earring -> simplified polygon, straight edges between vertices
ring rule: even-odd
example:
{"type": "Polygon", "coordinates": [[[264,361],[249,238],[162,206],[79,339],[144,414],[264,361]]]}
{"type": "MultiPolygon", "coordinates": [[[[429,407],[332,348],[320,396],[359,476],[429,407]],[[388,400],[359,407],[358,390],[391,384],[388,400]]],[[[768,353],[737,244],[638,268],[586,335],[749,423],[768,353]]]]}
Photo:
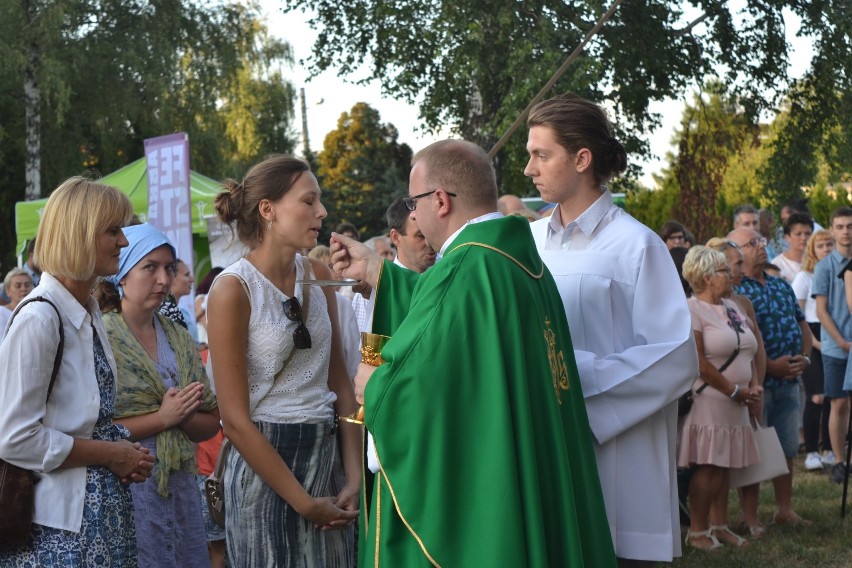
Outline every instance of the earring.
{"type": "Polygon", "coordinates": [[[272,229],[273,224],[273,220],[269,220],[267,226],[267,231],[271,231],[272,229]]]}

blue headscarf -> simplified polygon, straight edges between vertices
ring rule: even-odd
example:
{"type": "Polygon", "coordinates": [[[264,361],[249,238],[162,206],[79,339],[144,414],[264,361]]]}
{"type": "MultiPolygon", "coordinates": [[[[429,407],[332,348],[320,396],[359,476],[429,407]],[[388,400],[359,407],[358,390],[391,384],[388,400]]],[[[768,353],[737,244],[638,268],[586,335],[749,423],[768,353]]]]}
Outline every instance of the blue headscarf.
{"type": "Polygon", "coordinates": [[[176,258],[176,250],[166,235],[149,223],[123,228],[123,232],[130,245],[120,250],[119,272],[115,275],[106,278],[121,291],[120,282],[134,266],[153,250],[167,244],[176,258]]]}

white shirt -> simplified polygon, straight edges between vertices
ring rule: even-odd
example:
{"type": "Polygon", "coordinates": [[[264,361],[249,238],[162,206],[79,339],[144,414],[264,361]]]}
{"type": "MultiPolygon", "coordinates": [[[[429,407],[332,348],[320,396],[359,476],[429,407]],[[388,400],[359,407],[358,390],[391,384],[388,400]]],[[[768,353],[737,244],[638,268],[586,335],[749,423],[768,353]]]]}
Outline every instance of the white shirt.
{"type": "Polygon", "coordinates": [[[5,334],[6,326],[13,313],[7,306],[0,306],[0,340],[2,340],[5,334]]]}
{"type": "Polygon", "coordinates": [[[804,314],[807,322],[812,323],[820,323],[816,311],[816,303],[815,298],[811,296],[811,291],[813,280],[813,272],[800,271],[795,277],[791,285],[798,301],[805,300],[804,314]]]}
{"type": "Polygon", "coordinates": [[[770,261],[773,264],[779,267],[781,277],[786,281],[791,284],[799,272],[801,272],[801,267],[802,263],[788,258],[781,253],[770,261]]]}
{"type": "Polygon", "coordinates": [[[631,559],[669,561],[681,552],[675,462],[677,416],[676,401],[698,375],[697,355],[691,328],[691,318],[670,253],[658,236],[615,205],[607,190],[585,212],[563,229],[558,205],[552,216],[530,224],[540,255],[554,277],[565,307],[592,432],[596,439],[597,464],[617,556],[631,559]]]}
{"type": "Polygon", "coordinates": [[[116,367],[97,304],[91,296],[84,308],[63,285],[50,274],[43,273],[40,284],[27,297],[44,296],[56,305],[62,317],[65,341],[60,369],[50,399],[45,402],[59,339],[56,311],[44,302],[33,302],[25,306],[16,317],[7,336],[0,345],[0,417],[0,457],[17,466],[39,472],[41,480],[36,486],[34,523],[77,533],[81,528],[87,467],[56,469],[65,461],[72,449],[75,438],[90,439],[100,410],[100,398],[94,362],[93,323],[115,377],[116,367]]]}
{"type": "Polygon", "coordinates": [[[336,292],[338,319],[344,355],[345,363],[350,380],[354,380],[361,359],[360,352],[360,334],[356,317],[352,304],[342,293],[336,292]]]}

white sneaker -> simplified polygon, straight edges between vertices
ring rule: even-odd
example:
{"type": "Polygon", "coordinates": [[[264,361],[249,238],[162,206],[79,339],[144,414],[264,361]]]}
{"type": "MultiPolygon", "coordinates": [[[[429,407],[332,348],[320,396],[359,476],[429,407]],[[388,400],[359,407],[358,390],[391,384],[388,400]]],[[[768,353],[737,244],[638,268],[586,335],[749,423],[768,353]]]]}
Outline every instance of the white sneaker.
{"type": "Polygon", "coordinates": [[[804,463],[805,469],[809,471],[821,470],[823,467],[823,463],[820,456],[816,451],[808,453],[804,463]]]}
{"type": "Polygon", "coordinates": [[[825,451],[820,458],[823,466],[830,467],[834,466],[836,462],[835,457],[832,451],[825,451]]]}

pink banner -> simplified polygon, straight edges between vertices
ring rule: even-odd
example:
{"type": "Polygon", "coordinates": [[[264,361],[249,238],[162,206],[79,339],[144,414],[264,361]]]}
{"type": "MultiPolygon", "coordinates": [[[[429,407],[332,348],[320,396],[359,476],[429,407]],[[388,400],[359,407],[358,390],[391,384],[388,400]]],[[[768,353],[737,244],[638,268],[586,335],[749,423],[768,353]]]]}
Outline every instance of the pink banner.
{"type": "Polygon", "coordinates": [[[148,222],[165,232],[175,247],[178,255],[190,268],[194,266],[190,200],[190,172],[188,135],[184,133],[173,134],[145,140],[144,145],[147,162],[148,192],[148,222]]]}

